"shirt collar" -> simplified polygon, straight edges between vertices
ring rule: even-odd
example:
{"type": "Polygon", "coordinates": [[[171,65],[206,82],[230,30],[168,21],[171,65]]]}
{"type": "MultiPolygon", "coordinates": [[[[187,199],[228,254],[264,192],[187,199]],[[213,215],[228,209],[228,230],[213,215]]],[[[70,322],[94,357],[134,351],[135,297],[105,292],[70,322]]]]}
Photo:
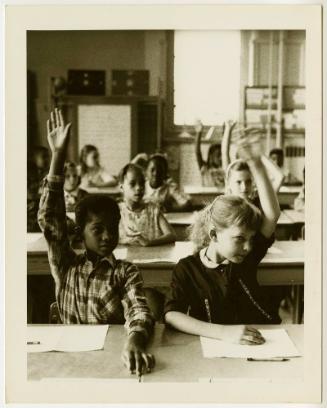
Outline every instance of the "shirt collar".
{"type": "Polygon", "coordinates": [[[113,253],[112,252],[109,256],[103,257],[98,257],[95,263],[93,263],[91,259],[88,256],[87,251],[85,251],[84,254],[86,261],[90,262],[93,264],[93,268],[94,267],[100,263],[107,261],[112,268],[114,269],[116,263],[116,259],[113,253]]]}
{"type": "Polygon", "coordinates": [[[204,266],[211,269],[215,269],[220,266],[227,265],[230,263],[226,258],[222,263],[217,263],[209,259],[206,254],[208,247],[204,247],[206,248],[201,249],[199,253],[200,259],[204,266]]]}
{"type": "Polygon", "coordinates": [[[77,198],[78,192],[78,187],[74,190],[69,192],[65,190],[64,191],[65,197],[68,196],[66,197],[71,197],[71,196],[75,198],[77,198]]]}

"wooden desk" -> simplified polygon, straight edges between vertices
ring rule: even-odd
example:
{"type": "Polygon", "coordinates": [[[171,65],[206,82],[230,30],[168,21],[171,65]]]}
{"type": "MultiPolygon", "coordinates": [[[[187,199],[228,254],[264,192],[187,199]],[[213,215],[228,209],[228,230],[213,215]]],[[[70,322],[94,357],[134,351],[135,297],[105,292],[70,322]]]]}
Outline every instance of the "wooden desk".
{"type": "Polygon", "coordinates": [[[85,191],[86,191],[90,194],[103,194],[108,195],[113,198],[117,198],[121,196],[121,191],[119,187],[117,186],[113,187],[89,187],[85,188],[83,187],[85,191]]]}
{"type": "MultiPolygon", "coordinates": [[[[289,362],[249,362],[244,359],[228,358],[219,358],[209,359],[203,358],[199,337],[185,334],[167,328],[163,325],[156,325],[154,336],[149,349],[156,357],[156,366],[152,373],[143,376],[143,382],[198,382],[200,378],[233,379],[249,378],[254,379],[302,379],[304,372],[304,357],[291,358],[289,362]]],[[[125,336],[124,326],[112,325],[108,331],[103,351],[99,351],[68,353],[57,352],[35,353],[27,353],[27,374],[28,380],[38,380],[46,378],[57,378],[66,379],[73,378],[130,379],[131,377],[123,366],[120,358],[125,336]]],[[[300,352],[303,353],[303,325],[284,325],[282,326],[264,326],[264,328],[285,328],[300,352]]]]}
{"type": "MultiPolygon", "coordinates": [[[[216,196],[224,193],[224,189],[219,189],[216,187],[210,187],[194,186],[188,185],[184,187],[184,192],[190,195],[194,206],[199,207],[211,202],[216,196]]],[[[303,186],[281,186],[281,187],[278,193],[278,197],[280,205],[293,205],[295,199],[300,192],[303,186]]]]}

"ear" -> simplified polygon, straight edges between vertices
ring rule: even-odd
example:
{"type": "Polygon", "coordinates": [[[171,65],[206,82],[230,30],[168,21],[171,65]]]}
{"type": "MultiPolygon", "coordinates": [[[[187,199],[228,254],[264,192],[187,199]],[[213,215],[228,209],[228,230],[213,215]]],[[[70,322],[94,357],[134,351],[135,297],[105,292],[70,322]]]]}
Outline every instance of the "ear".
{"type": "Polygon", "coordinates": [[[217,242],[218,238],[216,230],[212,225],[209,230],[209,234],[210,240],[215,241],[213,242],[217,242]]]}

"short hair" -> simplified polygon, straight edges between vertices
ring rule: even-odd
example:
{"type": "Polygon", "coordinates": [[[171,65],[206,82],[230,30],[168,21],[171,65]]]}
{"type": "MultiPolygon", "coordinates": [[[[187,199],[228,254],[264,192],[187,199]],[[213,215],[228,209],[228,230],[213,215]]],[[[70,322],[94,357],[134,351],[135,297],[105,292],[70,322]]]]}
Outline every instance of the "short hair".
{"type": "Polygon", "coordinates": [[[148,161],[148,166],[152,160],[153,161],[159,164],[163,169],[166,175],[167,175],[168,171],[168,162],[166,158],[163,154],[159,153],[154,153],[156,154],[151,155],[148,161]]]}
{"type": "Polygon", "coordinates": [[[274,148],[270,150],[269,157],[270,157],[275,154],[279,157],[281,161],[281,165],[283,165],[284,159],[284,153],[283,149],[279,148],[274,148]]]}
{"type": "Polygon", "coordinates": [[[249,171],[250,173],[250,169],[246,161],[245,161],[241,159],[237,159],[230,163],[226,170],[226,174],[225,175],[226,181],[228,181],[231,173],[231,171],[249,171]]]}
{"type": "Polygon", "coordinates": [[[121,184],[123,183],[127,173],[130,171],[133,171],[140,175],[141,175],[142,178],[145,179],[142,167],[137,164],[132,163],[128,163],[123,167],[119,173],[119,175],[118,177],[121,184]]]}
{"type": "Polygon", "coordinates": [[[66,174],[67,170],[74,169],[78,170],[78,167],[76,163],[71,161],[67,161],[66,163],[65,161],[64,170],[64,174],[66,174]]]}
{"type": "Polygon", "coordinates": [[[93,195],[88,195],[81,199],[76,205],[75,211],[76,225],[83,230],[84,230],[87,220],[89,214],[91,213],[97,215],[105,213],[109,215],[112,219],[113,223],[118,226],[120,219],[120,213],[118,205],[115,200],[114,200],[108,196],[101,194],[91,194],[93,195]]]}

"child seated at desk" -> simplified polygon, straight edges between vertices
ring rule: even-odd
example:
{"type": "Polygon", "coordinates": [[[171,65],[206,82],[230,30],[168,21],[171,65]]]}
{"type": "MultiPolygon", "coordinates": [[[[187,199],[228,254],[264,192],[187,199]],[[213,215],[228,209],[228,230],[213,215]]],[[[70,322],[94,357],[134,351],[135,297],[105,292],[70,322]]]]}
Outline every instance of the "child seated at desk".
{"type": "MultiPolygon", "coordinates": [[[[236,147],[236,152],[237,160],[231,161],[230,156],[230,146],[233,132],[232,131],[235,125],[235,122],[226,122],[225,127],[226,125],[222,143],[222,159],[223,167],[226,172],[226,185],[228,180],[231,170],[247,172],[247,164],[238,157],[237,145],[239,140],[250,137],[254,144],[260,148],[259,137],[256,135],[260,134],[260,130],[253,128],[245,128],[239,127],[235,130],[236,136],[234,140],[236,147]]],[[[261,155],[261,160],[266,169],[269,178],[276,193],[279,191],[284,179],[284,175],[281,169],[274,162],[264,155],[261,155]]],[[[255,195],[255,186],[251,186],[252,195],[255,195]]],[[[230,187],[226,186],[227,190],[230,187]]]]}
{"type": "Polygon", "coordinates": [[[196,157],[199,169],[200,169],[202,181],[202,185],[206,187],[212,187],[216,186],[222,188],[224,187],[225,178],[225,174],[222,166],[221,149],[221,145],[217,143],[211,144],[208,151],[207,160],[203,160],[201,149],[201,141],[202,137],[203,127],[202,123],[199,120],[194,127],[196,134],[196,140],[195,144],[196,152],[196,157]]]}
{"type": "Polygon", "coordinates": [[[119,176],[121,189],[123,193],[123,202],[119,204],[121,216],[119,227],[119,242],[123,244],[147,246],[161,245],[171,243],[175,241],[175,235],[172,229],[162,213],[159,206],[153,202],[145,203],[143,200],[145,185],[145,178],[141,167],[129,162],[121,171],[119,176]]]}
{"type": "Polygon", "coordinates": [[[198,252],[179,261],[173,272],[170,298],[165,307],[165,321],[177,329],[187,333],[220,339],[235,343],[259,345],[265,341],[259,331],[246,325],[250,324],[279,323],[280,319],[277,312],[264,295],[257,281],[257,267],[273,241],[273,236],[280,212],[277,197],[269,182],[260,158],[250,145],[242,144],[242,155],[255,175],[255,180],[258,186],[265,185],[260,191],[266,192],[261,197],[262,213],[247,200],[240,197],[223,195],[219,196],[199,214],[193,226],[191,239],[199,248],[198,252]]]}
{"type": "Polygon", "coordinates": [[[33,148],[32,155],[32,159],[37,171],[37,175],[39,182],[39,192],[41,195],[42,183],[44,178],[47,174],[49,169],[49,152],[47,148],[43,146],[36,146],[33,148]]]}
{"type": "Polygon", "coordinates": [[[98,149],[92,145],[85,145],[82,149],[80,155],[80,163],[81,185],[82,188],[87,189],[87,187],[109,187],[117,185],[117,178],[107,173],[104,168],[100,165],[98,149]]]}
{"type": "Polygon", "coordinates": [[[168,164],[166,158],[161,154],[156,153],[149,157],[146,173],[145,194],[144,198],[146,202],[153,202],[158,204],[164,212],[181,211],[187,211],[191,206],[190,197],[179,190],[177,184],[170,178],[168,178],[168,164]]]}
{"type": "Polygon", "coordinates": [[[77,202],[84,198],[88,193],[84,190],[79,187],[81,179],[78,173],[78,169],[76,164],[72,162],[66,162],[64,168],[64,192],[66,211],[69,212],[74,212],[77,202]]]}
{"type": "Polygon", "coordinates": [[[62,324],[120,324],[125,321],[128,336],[122,355],[123,361],[130,371],[139,374],[152,368],[154,364],[153,355],[146,353],[146,344],[153,329],[153,318],[149,310],[143,290],[142,277],[134,264],[115,259],[113,252],[118,242],[118,229],[120,217],[118,204],[109,197],[101,195],[88,195],[76,205],[76,224],[83,239],[86,250],[83,254],[77,255],[68,243],[65,205],[63,189],[63,171],[67,148],[70,124],[65,125],[61,112],[56,110],[47,123],[48,131],[48,140],[52,153],[52,158],[48,177],[45,179],[38,217],[40,226],[47,242],[50,269],[55,282],[55,293],[62,324]]]}

